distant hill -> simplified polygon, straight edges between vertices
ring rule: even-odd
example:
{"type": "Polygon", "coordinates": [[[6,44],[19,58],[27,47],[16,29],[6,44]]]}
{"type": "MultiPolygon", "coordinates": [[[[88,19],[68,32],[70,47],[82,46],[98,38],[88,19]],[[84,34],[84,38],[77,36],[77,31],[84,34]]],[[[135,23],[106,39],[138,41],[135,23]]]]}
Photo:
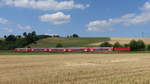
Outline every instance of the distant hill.
{"type": "MultiPolygon", "coordinates": [[[[114,44],[115,42],[119,42],[121,44],[127,44],[132,40],[143,40],[146,44],[150,44],[150,38],[109,38],[111,39],[107,42],[111,42],[109,43],[114,44]]],[[[98,43],[93,43],[89,45],[97,46],[101,44],[103,42],[96,42],[98,43]]]]}
{"type": "Polygon", "coordinates": [[[135,40],[143,40],[146,44],[150,44],[150,38],[111,38],[111,41],[109,42],[114,43],[117,41],[121,43],[121,44],[125,44],[130,42],[130,41],[134,39],[135,40]]]}
{"type": "Polygon", "coordinates": [[[90,45],[92,44],[101,42],[110,41],[110,38],[92,38],[88,37],[90,38],[86,37],[88,38],[48,38],[37,41],[37,44],[33,44],[29,45],[30,47],[35,48],[49,48],[56,47],[57,44],[60,43],[64,46],[62,47],[97,47],[100,45],[90,45]]]}

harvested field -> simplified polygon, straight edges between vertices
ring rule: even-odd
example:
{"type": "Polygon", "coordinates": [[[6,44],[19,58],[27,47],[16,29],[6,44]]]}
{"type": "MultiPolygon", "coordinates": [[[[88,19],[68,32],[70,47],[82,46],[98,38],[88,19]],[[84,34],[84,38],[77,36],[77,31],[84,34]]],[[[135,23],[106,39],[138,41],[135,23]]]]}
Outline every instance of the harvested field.
{"type": "MultiPolygon", "coordinates": [[[[150,44],[150,38],[111,38],[110,41],[107,41],[111,43],[111,44],[115,44],[113,43],[119,42],[121,44],[127,44],[132,40],[143,40],[146,44],[150,44]]],[[[98,46],[102,43],[104,42],[98,42],[96,43],[92,43],[88,45],[94,46],[98,46]]]]}
{"type": "Polygon", "coordinates": [[[126,44],[130,42],[132,40],[143,40],[146,44],[150,44],[150,38],[111,38],[111,41],[110,42],[114,44],[114,43],[118,41],[119,42],[122,44],[126,44]]]}
{"type": "Polygon", "coordinates": [[[0,40],[4,40],[4,38],[0,38],[0,40]]]}
{"type": "Polygon", "coordinates": [[[0,58],[0,84],[150,84],[150,55],[149,53],[141,54],[143,53],[139,54],[77,54],[57,55],[15,55],[1,55],[0,58]]]}

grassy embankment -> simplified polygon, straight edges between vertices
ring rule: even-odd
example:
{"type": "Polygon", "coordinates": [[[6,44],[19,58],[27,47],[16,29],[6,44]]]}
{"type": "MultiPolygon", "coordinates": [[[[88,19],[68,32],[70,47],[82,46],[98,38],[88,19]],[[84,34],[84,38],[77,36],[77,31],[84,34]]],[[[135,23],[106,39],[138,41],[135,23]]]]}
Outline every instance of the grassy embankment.
{"type": "Polygon", "coordinates": [[[137,51],[123,52],[86,52],[80,51],[82,52],[0,52],[0,55],[48,55],[61,54],[59,55],[64,54],[139,54],[146,53],[150,53],[150,51],[137,51]]]}
{"type": "Polygon", "coordinates": [[[111,39],[109,38],[91,38],[85,37],[87,38],[48,38],[37,41],[37,44],[32,44],[28,46],[31,46],[33,48],[52,48],[56,47],[57,44],[60,43],[64,46],[62,47],[98,47],[99,45],[94,46],[96,45],[91,45],[89,44],[101,42],[108,41],[111,39]]]}

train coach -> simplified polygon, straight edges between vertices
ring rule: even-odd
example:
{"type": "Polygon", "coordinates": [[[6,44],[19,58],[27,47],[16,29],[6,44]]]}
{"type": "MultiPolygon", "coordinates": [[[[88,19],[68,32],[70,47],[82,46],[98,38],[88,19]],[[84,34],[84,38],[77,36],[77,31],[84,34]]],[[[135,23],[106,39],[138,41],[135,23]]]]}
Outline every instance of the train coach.
{"type": "Polygon", "coordinates": [[[63,52],[69,51],[67,52],[71,51],[69,52],[74,51],[82,51],[87,52],[100,51],[130,51],[130,48],[120,48],[106,47],[97,47],[93,48],[17,48],[13,51],[37,51],[42,52],[46,51],[44,52],[58,51],[65,51],[63,52]]]}

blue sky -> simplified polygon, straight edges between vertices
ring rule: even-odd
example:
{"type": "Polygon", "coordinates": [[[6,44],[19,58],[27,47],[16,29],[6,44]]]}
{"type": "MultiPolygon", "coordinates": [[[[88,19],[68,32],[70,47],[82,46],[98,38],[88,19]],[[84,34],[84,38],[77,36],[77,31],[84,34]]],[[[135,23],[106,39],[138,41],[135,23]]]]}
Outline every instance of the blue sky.
{"type": "Polygon", "coordinates": [[[144,37],[150,37],[150,32],[149,34],[150,26],[150,1],[148,0],[0,0],[0,35],[1,37],[7,34],[20,34],[24,32],[28,32],[35,31],[39,34],[58,34],[64,36],[69,35],[75,33],[79,34],[80,36],[89,37],[142,37],[141,33],[143,32],[144,33],[144,37]]]}

